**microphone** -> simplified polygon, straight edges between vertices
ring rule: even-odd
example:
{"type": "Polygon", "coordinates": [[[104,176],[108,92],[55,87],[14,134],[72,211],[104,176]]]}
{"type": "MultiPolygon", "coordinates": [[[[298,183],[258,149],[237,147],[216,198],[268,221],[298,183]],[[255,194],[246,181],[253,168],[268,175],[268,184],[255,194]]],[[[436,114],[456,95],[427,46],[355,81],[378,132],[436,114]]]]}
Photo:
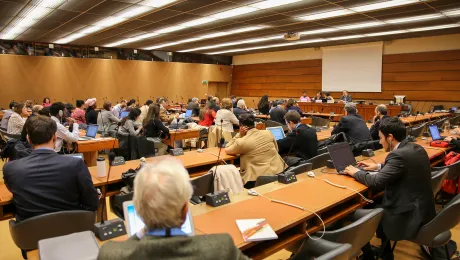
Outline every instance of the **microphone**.
{"type": "Polygon", "coordinates": [[[218,145],[221,149],[222,144],[226,143],[225,142],[225,139],[223,137],[223,119],[221,119],[221,127],[220,131],[221,129],[220,133],[221,131],[220,140],[218,145]]]}
{"type": "MultiPolygon", "coordinates": [[[[289,167],[289,165],[285,162],[287,161],[283,159],[283,161],[286,166],[286,167],[281,173],[277,174],[278,176],[278,182],[285,184],[296,182],[297,180],[295,173],[291,172],[286,172],[289,167]]],[[[290,156],[291,151],[293,147],[296,142],[296,140],[294,140],[291,144],[288,154],[285,158],[288,159],[290,156]]],[[[300,134],[299,133],[297,129],[294,129],[293,132],[295,133],[296,137],[300,134]]]]}

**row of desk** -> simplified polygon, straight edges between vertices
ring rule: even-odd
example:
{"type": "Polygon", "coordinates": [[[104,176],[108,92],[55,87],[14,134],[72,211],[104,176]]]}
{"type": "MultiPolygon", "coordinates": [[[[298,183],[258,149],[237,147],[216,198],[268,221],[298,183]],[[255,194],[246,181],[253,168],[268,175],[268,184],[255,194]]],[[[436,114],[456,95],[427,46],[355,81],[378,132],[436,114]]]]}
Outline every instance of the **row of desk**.
{"type": "MultiPolygon", "coordinates": [[[[242,250],[244,254],[254,259],[263,259],[292,244],[307,237],[306,231],[310,234],[322,229],[321,222],[310,210],[320,215],[326,225],[333,223],[366,204],[359,195],[347,189],[338,188],[328,184],[323,180],[328,180],[334,183],[352,188],[370,198],[377,196],[365,186],[357,182],[351,177],[344,175],[338,175],[334,169],[326,169],[322,168],[313,171],[319,179],[310,178],[305,172],[297,176],[298,182],[286,185],[275,182],[255,188],[257,192],[267,197],[284,201],[305,207],[306,211],[284,205],[271,202],[263,197],[253,197],[244,192],[230,196],[232,203],[216,208],[204,204],[196,205],[190,205],[197,235],[224,233],[230,234],[236,246],[242,250]],[[235,222],[238,219],[253,219],[256,218],[265,218],[278,235],[279,239],[257,242],[244,242],[235,222]]],[[[445,153],[446,149],[440,148],[426,148],[428,141],[418,139],[417,143],[425,147],[431,161],[436,161],[445,153]]],[[[378,150],[372,160],[378,163],[382,163],[388,154],[382,150],[378,150]]],[[[28,253],[29,259],[37,259],[37,250],[28,253]]],[[[117,240],[126,240],[127,236],[114,239],[117,240]]],[[[357,157],[358,161],[371,159],[357,157]]]]}

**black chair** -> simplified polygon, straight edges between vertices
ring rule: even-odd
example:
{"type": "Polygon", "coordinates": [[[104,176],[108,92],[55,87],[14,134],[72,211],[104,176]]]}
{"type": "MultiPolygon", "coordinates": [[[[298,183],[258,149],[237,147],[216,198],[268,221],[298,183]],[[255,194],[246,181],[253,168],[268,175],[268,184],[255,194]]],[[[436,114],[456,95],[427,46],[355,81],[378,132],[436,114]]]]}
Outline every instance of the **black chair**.
{"type": "Polygon", "coordinates": [[[451,126],[458,125],[460,121],[460,116],[457,116],[450,119],[450,124],[451,126]]]}
{"type": "Polygon", "coordinates": [[[200,136],[197,143],[197,147],[199,146],[200,150],[201,149],[207,148],[208,134],[208,129],[205,128],[200,130],[200,136]],[[202,142],[204,142],[204,146],[202,146],[202,142]]]}
{"type": "Polygon", "coordinates": [[[276,182],[278,180],[278,176],[277,175],[274,175],[270,176],[259,176],[256,180],[255,187],[261,186],[272,182],[276,182]]]}
{"type": "Polygon", "coordinates": [[[313,116],[312,119],[312,123],[311,125],[315,127],[329,127],[330,121],[330,120],[319,117],[317,117],[313,116]]]}
{"type": "Polygon", "coordinates": [[[304,173],[312,170],[313,163],[303,163],[302,164],[295,166],[286,170],[286,172],[291,172],[297,175],[298,174],[304,173]]]}
{"type": "Polygon", "coordinates": [[[317,154],[319,155],[320,154],[327,153],[328,152],[327,147],[326,145],[325,147],[323,147],[319,148],[317,154]]]}
{"type": "Polygon", "coordinates": [[[273,127],[282,126],[283,128],[283,124],[280,123],[272,120],[267,120],[265,123],[266,127],[273,127]]]}
{"type": "Polygon", "coordinates": [[[316,240],[310,239],[304,240],[299,250],[293,257],[289,258],[289,260],[304,260],[308,259],[323,260],[348,260],[350,252],[351,246],[350,244],[341,244],[329,241],[322,239],[318,239],[318,237],[312,237],[316,240]]]}
{"type": "Polygon", "coordinates": [[[11,139],[21,140],[21,134],[8,134],[6,130],[0,129],[0,134],[5,141],[7,141],[11,139]]]}
{"type": "Polygon", "coordinates": [[[433,193],[436,198],[437,194],[441,188],[443,182],[447,176],[449,171],[448,167],[438,171],[431,172],[431,181],[433,193]]]}
{"type": "MultiPolygon", "coordinates": [[[[437,167],[433,167],[432,170],[435,171],[439,171],[443,169],[448,168],[449,170],[447,175],[446,180],[455,180],[456,183],[458,183],[458,181],[460,173],[460,161],[459,161],[447,166],[437,167]]],[[[457,185],[455,195],[457,195],[459,190],[459,188],[457,185]]]]}
{"type": "Polygon", "coordinates": [[[46,214],[31,218],[18,223],[13,220],[9,220],[9,227],[11,236],[15,244],[21,249],[24,259],[27,259],[26,251],[37,249],[38,241],[49,238],[71,234],[77,232],[88,231],[92,231],[95,222],[96,212],[77,210],[75,211],[64,211],[46,214]]]}
{"type": "Polygon", "coordinates": [[[318,232],[316,236],[321,236],[324,232],[323,239],[337,243],[341,243],[343,244],[347,243],[352,245],[350,252],[350,259],[357,257],[361,253],[361,248],[365,245],[371,240],[375,233],[379,223],[383,215],[383,209],[379,208],[374,209],[367,209],[369,210],[360,209],[354,212],[349,218],[354,222],[344,227],[334,231],[318,232]]]}
{"type": "Polygon", "coordinates": [[[329,154],[330,153],[324,153],[309,159],[305,162],[313,164],[311,169],[317,169],[326,166],[327,160],[330,160],[331,158],[329,154]]]}
{"type": "Polygon", "coordinates": [[[109,202],[111,211],[118,217],[124,220],[126,220],[124,218],[123,203],[126,201],[131,201],[133,198],[133,192],[126,194],[121,194],[113,196],[110,197],[109,202]]]}
{"type": "Polygon", "coordinates": [[[441,119],[433,123],[436,124],[438,128],[442,128],[444,124],[448,119],[446,117],[445,119],[441,119]]]}
{"type": "Polygon", "coordinates": [[[425,123],[418,126],[412,127],[410,127],[408,133],[410,136],[417,137],[421,136],[425,131],[426,127],[426,123],[425,123]]]}
{"type": "Polygon", "coordinates": [[[192,180],[191,181],[192,186],[194,191],[192,197],[190,201],[193,204],[197,204],[201,203],[201,197],[205,196],[206,194],[214,192],[214,176],[212,173],[208,173],[203,175],[192,180]]]}

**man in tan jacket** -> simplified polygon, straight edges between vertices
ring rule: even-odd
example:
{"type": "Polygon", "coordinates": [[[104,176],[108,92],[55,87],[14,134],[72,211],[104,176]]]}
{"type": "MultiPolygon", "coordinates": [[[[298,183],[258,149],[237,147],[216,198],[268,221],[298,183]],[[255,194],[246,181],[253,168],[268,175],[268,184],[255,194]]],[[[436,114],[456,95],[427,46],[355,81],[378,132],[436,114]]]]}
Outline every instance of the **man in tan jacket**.
{"type": "Polygon", "coordinates": [[[170,123],[179,115],[177,114],[169,114],[166,109],[167,101],[167,99],[161,97],[157,99],[157,103],[160,107],[160,118],[162,122],[170,123]]]}
{"type": "Polygon", "coordinates": [[[245,188],[253,188],[256,180],[258,176],[276,175],[284,170],[286,166],[283,160],[278,153],[278,149],[276,141],[273,135],[268,130],[259,130],[255,128],[255,117],[253,114],[247,113],[239,116],[240,128],[239,133],[227,144],[225,150],[227,154],[240,154],[240,169],[245,188]]]}

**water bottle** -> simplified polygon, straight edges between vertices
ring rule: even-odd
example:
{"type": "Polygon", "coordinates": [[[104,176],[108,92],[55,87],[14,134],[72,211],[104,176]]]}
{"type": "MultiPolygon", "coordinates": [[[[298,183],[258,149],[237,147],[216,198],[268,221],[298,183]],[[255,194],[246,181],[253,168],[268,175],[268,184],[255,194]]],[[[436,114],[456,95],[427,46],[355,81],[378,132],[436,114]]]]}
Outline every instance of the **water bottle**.
{"type": "Polygon", "coordinates": [[[106,167],[105,158],[101,157],[98,157],[97,160],[97,176],[98,178],[102,178],[106,176],[106,167]]]}
{"type": "Polygon", "coordinates": [[[444,133],[449,133],[450,127],[450,121],[448,120],[446,120],[444,124],[444,133]]]}

